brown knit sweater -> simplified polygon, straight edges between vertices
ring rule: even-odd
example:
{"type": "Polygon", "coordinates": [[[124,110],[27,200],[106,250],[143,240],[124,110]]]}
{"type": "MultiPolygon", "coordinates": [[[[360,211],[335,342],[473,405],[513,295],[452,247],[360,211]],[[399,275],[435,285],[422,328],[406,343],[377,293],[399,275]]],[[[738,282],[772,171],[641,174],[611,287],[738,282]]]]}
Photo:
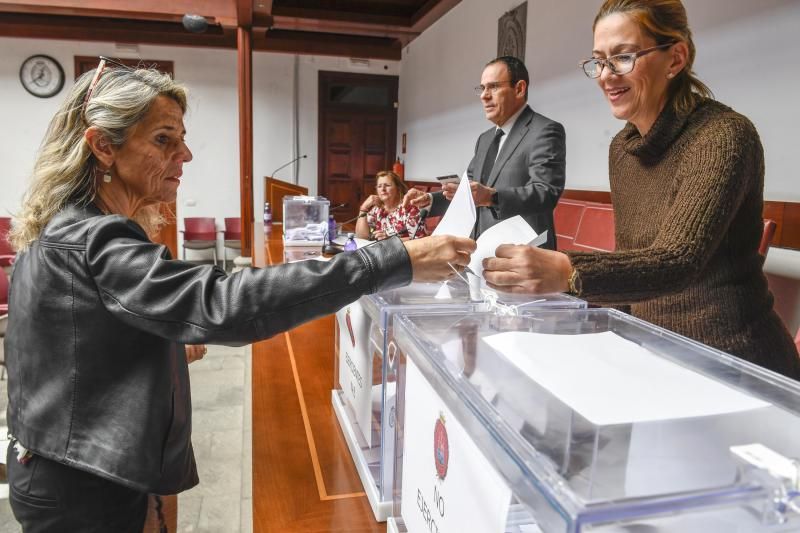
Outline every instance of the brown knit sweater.
{"type": "Polygon", "coordinates": [[[678,114],[669,103],[644,138],[631,123],[616,135],[610,146],[609,165],[611,194],[615,216],[616,251],[611,253],[567,252],[582,282],[582,297],[595,304],[630,305],[632,315],[799,380],[800,360],[792,338],[773,309],[773,299],[762,271],[763,258],[757,253],[763,226],[762,215],[764,166],[763,149],[754,126],[747,118],[713,100],[701,99],[690,113],[678,114]]]}

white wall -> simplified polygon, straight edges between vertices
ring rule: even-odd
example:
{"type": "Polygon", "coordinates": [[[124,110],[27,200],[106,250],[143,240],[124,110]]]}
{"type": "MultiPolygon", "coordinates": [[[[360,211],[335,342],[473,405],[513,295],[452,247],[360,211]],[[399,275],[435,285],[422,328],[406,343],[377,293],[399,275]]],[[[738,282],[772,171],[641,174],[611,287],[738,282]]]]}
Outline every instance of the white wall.
{"type": "MultiPolygon", "coordinates": [[[[221,229],[224,217],[240,216],[237,67],[236,51],[224,50],[140,45],[138,58],[174,61],[175,78],[189,87],[189,111],[185,119],[188,143],[194,154],[194,160],[185,167],[177,203],[179,220],[187,216],[214,216],[221,229]]],[[[128,57],[116,51],[114,43],[104,43],[27,39],[0,38],[0,134],[0,192],[0,212],[3,216],[18,211],[34,161],[35,154],[50,120],[74,79],[74,55],[128,57]],[[25,91],[19,81],[19,68],[25,58],[41,52],[57,59],[65,70],[67,81],[60,95],[47,99],[36,98],[25,91]]],[[[255,52],[253,57],[254,211],[257,218],[263,208],[263,177],[291,159],[294,134],[293,107],[294,55],[255,52]]],[[[318,70],[349,70],[366,73],[398,74],[399,62],[372,60],[369,68],[350,68],[348,59],[310,56],[301,56],[299,63],[299,154],[309,154],[299,165],[299,182],[315,195],[317,188],[318,70]]],[[[278,178],[291,181],[294,174],[291,165],[277,173],[278,178]]],[[[205,256],[207,252],[188,251],[189,258],[205,256]]]]}
{"type": "MultiPolygon", "coordinates": [[[[800,24],[800,3],[795,0],[684,0],[698,50],[695,70],[722,101],[750,118],[757,126],[766,150],[766,200],[800,201],[800,190],[794,158],[798,148],[796,123],[800,123],[800,108],[797,104],[797,88],[800,84],[800,69],[794,68],[800,48],[795,33],[800,24]]],[[[410,179],[429,179],[438,175],[463,172],[471,158],[477,136],[489,126],[471,89],[478,84],[483,65],[496,55],[497,20],[504,12],[519,5],[521,0],[464,0],[403,50],[400,84],[399,133],[407,132],[406,176],[410,179]]],[[[580,0],[528,0],[526,63],[531,73],[530,103],[536,110],[564,124],[567,134],[567,188],[608,191],[607,152],[610,139],[624,125],[612,117],[599,89],[576,68],[579,60],[589,56],[592,48],[591,24],[601,2],[580,0]]]]}

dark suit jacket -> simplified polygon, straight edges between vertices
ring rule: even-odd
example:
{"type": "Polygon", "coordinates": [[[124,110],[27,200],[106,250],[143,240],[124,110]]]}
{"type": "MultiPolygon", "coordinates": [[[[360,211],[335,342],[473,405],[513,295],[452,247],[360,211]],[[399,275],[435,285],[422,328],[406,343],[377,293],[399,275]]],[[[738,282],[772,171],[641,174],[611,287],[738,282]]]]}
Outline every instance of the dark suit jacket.
{"type": "MultiPolygon", "coordinates": [[[[553,218],[553,210],[563,190],[565,181],[565,132],[562,125],[535,112],[526,105],[501,148],[490,175],[484,182],[487,186],[495,188],[498,193],[498,205],[477,208],[477,229],[475,237],[499,221],[520,215],[540,234],[548,229],[548,238],[544,248],[555,249],[555,234],[553,218]]],[[[492,127],[481,135],[476,144],[475,153],[468,167],[468,175],[471,180],[480,180],[480,173],[496,128],[492,127]]],[[[432,216],[441,216],[450,204],[439,191],[433,194],[433,203],[429,211],[432,216]]]]}

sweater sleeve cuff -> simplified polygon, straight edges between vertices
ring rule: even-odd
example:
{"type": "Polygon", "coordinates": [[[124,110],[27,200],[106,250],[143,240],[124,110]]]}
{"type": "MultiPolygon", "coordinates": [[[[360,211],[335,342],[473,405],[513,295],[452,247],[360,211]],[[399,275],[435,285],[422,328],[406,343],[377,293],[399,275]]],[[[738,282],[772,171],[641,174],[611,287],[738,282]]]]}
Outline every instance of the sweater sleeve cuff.
{"type": "Polygon", "coordinates": [[[368,269],[370,280],[369,289],[370,293],[378,292],[408,285],[412,280],[412,270],[410,258],[402,241],[399,237],[395,236],[358,249],[357,252],[368,269]]]}

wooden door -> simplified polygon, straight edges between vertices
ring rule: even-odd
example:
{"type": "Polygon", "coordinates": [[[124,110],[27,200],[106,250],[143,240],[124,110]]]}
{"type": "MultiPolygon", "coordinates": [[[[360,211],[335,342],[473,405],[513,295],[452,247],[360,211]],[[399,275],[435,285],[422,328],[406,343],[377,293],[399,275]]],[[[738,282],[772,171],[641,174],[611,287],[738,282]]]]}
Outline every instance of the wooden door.
{"type": "Polygon", "coordinates": [[[375,175],[382,170],[390,170],[395,159],[396,147],[397,97],[398,78],[394,76],[367,75],[321,71],[319,81],[320,98],[319,131],[319,194],[329,199],[332,207],[345,204],[332,212],[339,222],[356,217],[360,205],[367,196],[374,193],[375,175]]]}
{"type": "MultiPolygon", "coordinates": [[[[161,211],[166,221],[165,225],[161,227],[158,234],[150,236],[153,241],[168,247],[173,258],[178,258],[177,239],[176,202],[161,205],[161,211]]],[[[172,61],[145,60],[131,59],[115,59],[120,63],[133,68],[144,65],[150,68],[155,68],[160,71],[174,77],[174,67],[172,61]]],[[[74,60],[76,80],[82,74],[97,67],[100,58],[93,56],[75,56],[74,60]]],[[[115,68],[115,65],[107,65],[106,68],[115,68]]]]}

